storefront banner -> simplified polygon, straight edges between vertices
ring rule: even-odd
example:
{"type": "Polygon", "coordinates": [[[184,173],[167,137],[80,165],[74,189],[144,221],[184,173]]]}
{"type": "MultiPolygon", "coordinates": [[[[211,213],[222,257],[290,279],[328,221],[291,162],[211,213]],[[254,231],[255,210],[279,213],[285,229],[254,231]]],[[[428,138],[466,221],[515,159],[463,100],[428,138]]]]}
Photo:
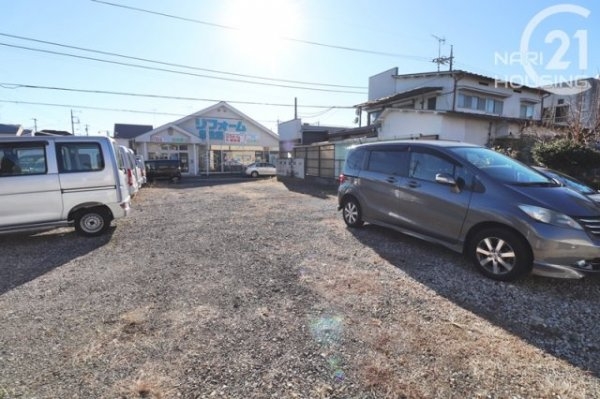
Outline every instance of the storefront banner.
{"type": "Polygon", "coordinates": [[[247,129],[245,124],[242,120],[210,118],[196,118],[196,126],[199,138],[203,140],[207,140],[207,135],[210,140],[214,140],[235,143],[241,143],[245,142],[245,133],[247,129]]]}

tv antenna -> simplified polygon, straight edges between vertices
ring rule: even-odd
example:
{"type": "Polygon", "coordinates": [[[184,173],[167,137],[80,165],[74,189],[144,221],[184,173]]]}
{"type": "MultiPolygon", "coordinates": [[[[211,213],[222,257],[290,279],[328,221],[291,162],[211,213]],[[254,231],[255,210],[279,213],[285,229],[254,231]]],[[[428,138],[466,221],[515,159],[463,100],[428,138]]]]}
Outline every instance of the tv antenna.
{"type": "Polygon", "coordinates": [[[443,56],[441,54],[441,48],[442,44],[445,44],[446,40],[444,37],[440,37],[432,34],[432,35],[438,42],[438,57],[433,59],[432,62],[437,64],[437,70],[439,73],[440,69],[440,65],[444,65],[449,62],[450,67],[450,71],[452,70],[453,52],[451,49],[451,54],[449,57],[443,56]]]}

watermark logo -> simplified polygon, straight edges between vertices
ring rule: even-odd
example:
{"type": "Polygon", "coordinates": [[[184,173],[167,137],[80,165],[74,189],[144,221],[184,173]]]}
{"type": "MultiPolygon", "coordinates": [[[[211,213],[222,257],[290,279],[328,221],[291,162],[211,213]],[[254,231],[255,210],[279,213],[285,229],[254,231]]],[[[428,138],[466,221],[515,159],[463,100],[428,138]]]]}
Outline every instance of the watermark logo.
{"type": "Polygon", "coordinates": [[[541,28],[542,23],[550,17],[562,14],[573,14],[587,19],[591,12],[584,7],[572,4],[560,4],[546,8],[535,15],[526,26],[521,36],[519,51],[499,53],[494,52],[494,60],[496,65],[519,65],[523,67],[524,73],[501,77],[496,76],[496,85],[514,88],[518,88],[522,86],[542,87],[548,91],[558,94],[567,95],[579,93],[591,87],[583,74],[588,68],[588,31],[584,29],[579,29],[574,32],[567,32],[562,29],[554,29],[547,31],[543,41],[548,45],[554,45],[555,49],[551,53],[532,49],[532,38],[535,32],[541,28]],[[574,70],[582,71],[580,73],[566,73],[574,70]],[[571,55],[575,53],[575,58],[571,55]]]}

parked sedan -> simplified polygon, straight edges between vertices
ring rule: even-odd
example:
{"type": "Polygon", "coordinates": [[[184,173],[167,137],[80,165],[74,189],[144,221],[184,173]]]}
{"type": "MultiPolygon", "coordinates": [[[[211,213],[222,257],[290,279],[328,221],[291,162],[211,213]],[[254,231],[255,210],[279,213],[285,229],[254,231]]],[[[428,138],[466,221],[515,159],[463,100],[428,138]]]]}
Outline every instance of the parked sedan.
{"type": "Polygon", "coordinates": [[[586,196],[596,203],[600,205],[600,192],[580,181],[571,176],[565,174],[561,172],[548,168],[535,166],[534,168],[545,175],[557,181],[561,184],[565,186],[586,196]]]}
{"type": "Polygon", "coordinates": [[[246,166],[244,169],[243,174],[247,176],[255,177],[264,176],[275,176],[277,173],[276,166],[270,163],[262,162],[256,162],[246,166]]]}

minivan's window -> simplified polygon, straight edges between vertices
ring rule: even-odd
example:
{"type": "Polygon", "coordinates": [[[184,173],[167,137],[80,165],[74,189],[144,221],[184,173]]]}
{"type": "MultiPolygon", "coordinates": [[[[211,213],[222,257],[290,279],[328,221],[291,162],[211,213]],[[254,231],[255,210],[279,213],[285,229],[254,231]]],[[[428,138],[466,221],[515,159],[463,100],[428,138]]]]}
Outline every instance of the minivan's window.
{"type": "Polygon", "coordinates": [[[353,150],[349,152],[346,160],[344,168],[347,170],[358,170],[362,169],[365,151],[359,150],[353,150]]]}
{"type": "Polygon", "coordinates": [[[412,152],[411,157],[409,171],[409,177],[435,182],[435,178],[438,173],[445,173],[455,178],[455,165],[447,160],[430,153],[412,152]]]}
{"type": "Polygon", "coordinates": [[[56,146],[58,165],[59,172],[63,173],[68,172],[83,172],[98,171],[104,169],[104,161],[99,143],[57,143],[56,146]]]}
{"type": "Polygon", "coordinates": [[[409,153],[405,151],[375,150],[370,152],[368,167],[369,171],[377,172],[395,175],[405,176],[408,163],[409,153]]]}
{"type": "Polygon", "coordinates": [[[559,184],[533,169],[507,156],[487,148],[475,147],[457,147],[455,148],[450,148],[450,150],[478,168],[480,170],[492,177],[506,183],[524,185],[533,185],[558,186],[559,184]]]}
{"type": "Polygon", "coordinates": [[[0,177],[5,176],[44,174],[47,172],[47,166],[45,148],[45,143],[5,143],[0,146],[0,177]]]}

